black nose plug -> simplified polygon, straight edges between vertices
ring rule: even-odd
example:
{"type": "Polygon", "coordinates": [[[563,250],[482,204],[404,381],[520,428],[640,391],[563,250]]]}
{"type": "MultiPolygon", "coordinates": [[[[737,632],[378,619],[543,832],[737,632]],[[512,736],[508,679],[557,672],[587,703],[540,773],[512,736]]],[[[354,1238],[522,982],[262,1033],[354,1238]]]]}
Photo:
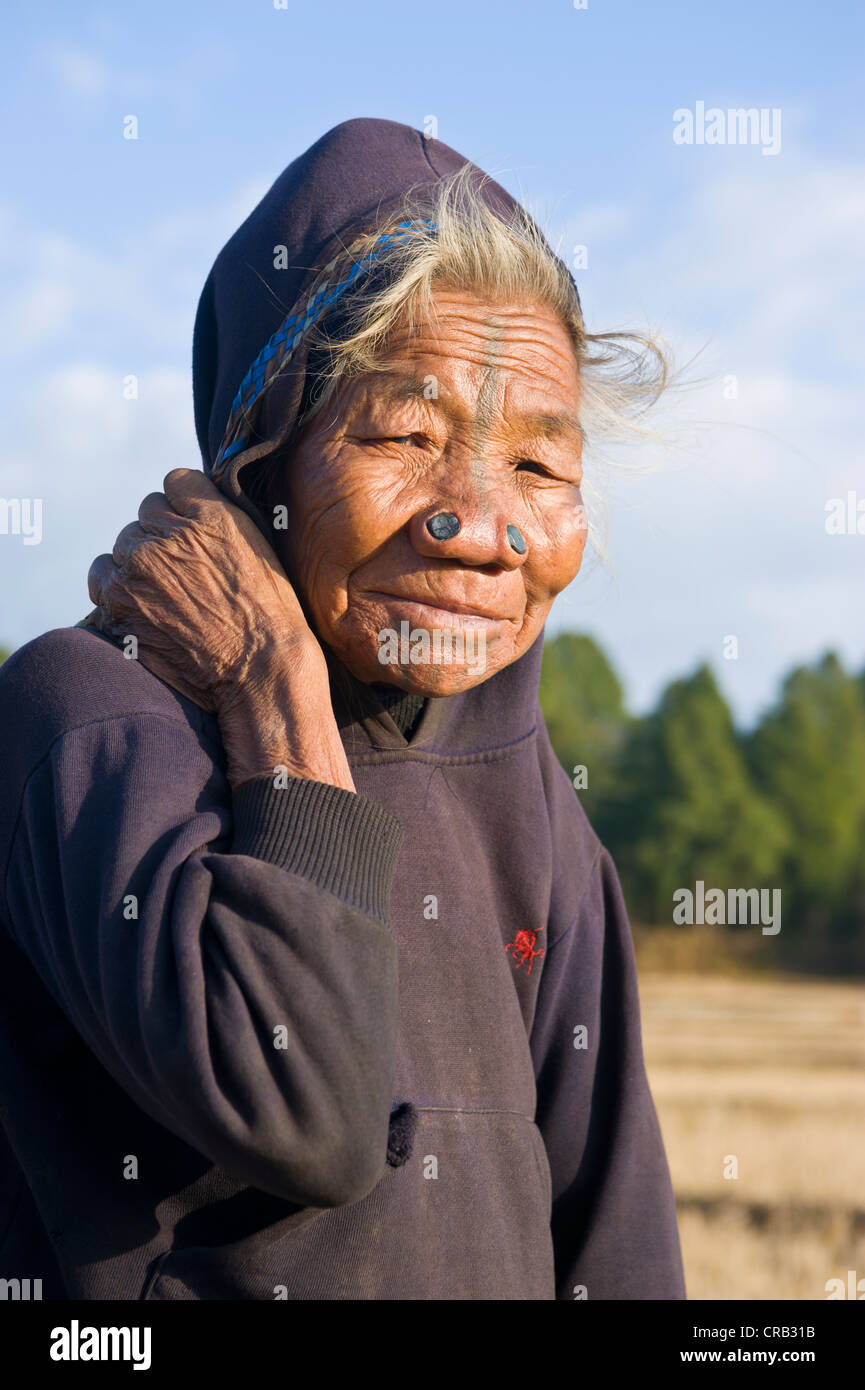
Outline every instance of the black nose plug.
{"type": "MultiPolygon", "coordinates": [[[[436,539],[442,541],[450,539],[460,531],[462,525],[455,513],[443,512],[435,515],[427,521],[426,526],[429,533],[436,539]]],[[[514,551],[519,554],[524,554],[526,550],[526,542],[519,529],[514,524],[509,524],[506,529],[509,544],[514,551]]]]}
{"type": "Polygon", "coordinates": [[[460,531],[461,524],[456,515],[448,512],[442,512],[429,519],[426,524],[428,532],[436,539],[442,541],[450,539],[460,531]]]}

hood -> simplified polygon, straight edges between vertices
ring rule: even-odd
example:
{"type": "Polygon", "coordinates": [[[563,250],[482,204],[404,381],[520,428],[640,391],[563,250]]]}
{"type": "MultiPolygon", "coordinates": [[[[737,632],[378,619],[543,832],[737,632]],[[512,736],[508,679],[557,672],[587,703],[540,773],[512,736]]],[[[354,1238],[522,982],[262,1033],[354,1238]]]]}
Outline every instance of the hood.
{"type": "MultiPolygon", "coordinates": [[[[233,503],[242,507],[264,529],[262,516],[242,490],[238,476],[244,467],[273,451],[294,425],[303,399],[309,361],[308,329],[338,303],[354,279],[372,266],[376,251],[354,265],[347,279],[339,281],[331,263],[350,241],[395,207],[409,188],[421,191],[471,162],[445,144],[409,126],[388,120],[359,117],[335,126],[288,166],[218,255],[198,304],[193,340],[193,384],[195,423],[205,472],[233,503]]],[[[534,718],[542,641],[540,637],[531,650],[506,670],[463,695],[428,701],[427,705],[463,708],[473,695],[472,708],[489,703],[491,685],[501,689],[523,731],[530,707],[534,718]]],[[[484,200],[505,217],[517,206],[511,194],[477,168],[484,200]]],[[[440,723],[427,712],[418,733],[440,723]]],[[[388,233],[399,236],[398,223],[388,233]]]]}
{"type": "MultiPolygon", "coordinates": [[[[335,126],[288,166],[218,255],[200,298],[193,338],[193,391],[196,429],[206,472],[231,500],[247,507],[237,480],[240,469],[269,452],[291,427],[303,397],[308,358],[308,329],[330,311],[359,273],[367,273],[375,258],[369,255],[342,283],[328,273],[332,261],[352,240],[399,201],[409,188],[420,191],[471,162],[444,144],[404,124],[361,117],[335,126]]],[[[516,206],[512,196],[479,169],[485,201],[504,216],[516,206]]]]}

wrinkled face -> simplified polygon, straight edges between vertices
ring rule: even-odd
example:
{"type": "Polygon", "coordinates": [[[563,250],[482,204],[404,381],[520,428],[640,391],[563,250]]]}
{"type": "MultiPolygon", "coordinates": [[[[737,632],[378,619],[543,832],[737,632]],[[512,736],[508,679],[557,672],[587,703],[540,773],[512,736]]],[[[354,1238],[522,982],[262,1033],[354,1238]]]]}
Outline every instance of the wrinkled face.
{"type": "Polygon", "coordinates": [[[424,696],[450,695],[478,684],[520,657],[537,638],[554,598],[579,572],[586,536],[580,489],[579,375],[574,351],[564,326],[548,309],[530,304],[492,304],[469,293],[447,289],[435,294],[436,321],[392,333],[381,370],[347,381],[311,425],[296,449],[279,492],[288,507],[288,530],[273,535],[319,636],[361,682],[385,682],[424,696]]]}

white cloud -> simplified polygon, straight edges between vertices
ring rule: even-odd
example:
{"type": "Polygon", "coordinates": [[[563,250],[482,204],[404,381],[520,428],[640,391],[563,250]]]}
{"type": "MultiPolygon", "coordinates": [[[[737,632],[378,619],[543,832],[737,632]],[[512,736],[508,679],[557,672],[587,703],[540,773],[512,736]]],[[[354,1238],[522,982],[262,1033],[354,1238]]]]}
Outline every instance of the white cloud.
{"type": "MultiPolygon", "coordinates": [[[[24,354],[67,341],[65,355],[79,355],[84,349],[104,357],[106,346],[130,356],[175,354],[187,358],[198,296],[215,254],[270,186],[265,178],[252,177],[211,206],[158,214],[127,236],[117,237],[113,244],[84,243],[56,230],[37,227],[10,207],[0,207],[0,272],[10,288],[0,301],[0,356],[17,361],[24,354]]],[[[134,370],[134,364],[127,362],[124,370],[134,370]]]]}
{"type": "Polygon", "coordinates": [[[106,63],[95,54],[79,47],[58,44],[48,48],[45,53],[46,64],[69,94],[76,97],[103,96],[110,86],[111,72],[106,63]]]}
{"type": "Polygon", "coordinates": [[[580,579],[557,603],[555,625],[589,625],[615,658],[637,706],[651,704],[664,682],[710,656],[741,719],[749,719],[768,701],[784,669],[834,644],[854,666],[865,660],[860,612],[865,537],[826,537],[825,501],[855,487],[865,497],[859,373],[851,369],[862,359],[863,285],[861,251],[865,181],[860,167],[777,166],[773,172],[726,173],[714,180],[706,158],[706,178],[677,206],[672,230],[647,238],[609,273],[604,256],[590,279],[594,332],[634,322],[645,305],[682,360],[702,349],[689,375],[702,383],[673,398],[658,418],[679,445],[665,465],[646,478],[615,479],[609,503],[611,572],[580,579]],[[728,632],[740,635],[739,662],[721,661],[722,639],[728,632]],[[737,399],[724,399],[728,376],[736,376],[737,399]]]}
{"type": "Polygon", "coordinates": [[[118,531],[135,518],[141,501],[148,492],[161,490],[164,475],[174,467],[200,467],[200,458],[194,433],[190,378],[183,372],[159,369],[142,376],[139,400],[124,400],[120,376],[107,369],[90,363],[72,363],[53,372],[22,402],[20,415],[8,422],[13,447],[0,464],[0,496],[42,498],[43,533],[40,545],[25,546],[21,536],[0,535],[0,586],[16,600],[5,605],[0,644],[17,645],[52,627],[74,623],[90,609],[85,577],[95,556],[111,549],[118,531]]]}

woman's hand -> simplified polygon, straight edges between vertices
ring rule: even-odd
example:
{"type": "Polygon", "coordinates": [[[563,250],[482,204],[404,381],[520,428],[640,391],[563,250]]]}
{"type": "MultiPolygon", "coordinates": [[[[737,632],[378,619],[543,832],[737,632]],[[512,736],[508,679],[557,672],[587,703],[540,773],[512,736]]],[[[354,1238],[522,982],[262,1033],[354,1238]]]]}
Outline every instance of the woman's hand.
{"type": "Polygon", "coordinates": [[[95,625],[113,636],[135,635],[138,659],[158,677],[219,719],[232,787],[283,765],[291,776],[302,776],[355,790],[332,711],[325,654],[306,621],[296,595],[273,550],[248,515],[228,501],[200,471],[177,469],[165,476],[163,493],[151,493],[141,503],[138,520],[121,530],[111,555],[98,556],[88,575],[89,596],[101,611],[95,625]]]}

